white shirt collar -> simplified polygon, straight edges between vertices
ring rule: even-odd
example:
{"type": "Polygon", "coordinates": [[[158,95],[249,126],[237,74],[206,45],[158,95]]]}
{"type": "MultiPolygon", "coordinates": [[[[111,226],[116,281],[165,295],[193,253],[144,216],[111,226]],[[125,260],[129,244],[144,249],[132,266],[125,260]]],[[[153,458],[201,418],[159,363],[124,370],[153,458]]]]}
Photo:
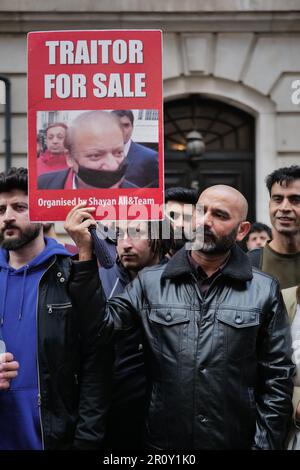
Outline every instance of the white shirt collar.
{"type": "Polygon", "coordinates": [[[129,141],[125,144],[124,145],[124,150],[125,156],[126,158],[129,151],[130,146],[132,141],[130,138],[129,141]]]}

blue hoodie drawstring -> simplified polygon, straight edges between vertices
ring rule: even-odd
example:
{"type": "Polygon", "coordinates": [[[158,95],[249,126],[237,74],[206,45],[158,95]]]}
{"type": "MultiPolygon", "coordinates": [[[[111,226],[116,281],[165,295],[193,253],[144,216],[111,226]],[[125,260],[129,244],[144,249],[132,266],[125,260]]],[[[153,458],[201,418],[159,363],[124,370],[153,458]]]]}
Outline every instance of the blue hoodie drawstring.
{"type": "Polygon", "coordinates": [[[25,287],[26,277],[29,266],[27,265],[26,264],[23,274],[23,280],[22,284],[21,297],[19,309],[18,320],[21,320],[22,318],[22,314],[24,298],[25,287]]]}
{"type": "Polygon", "coordinates": [[[2,326],[4,322],[5,311],[6,299],[7,295],[8,279],[8,274],[9,270],[8,269],[4,269],[5,273],[4,288],[4,294],[2,299],[1,314],[1,320],[0,325],[2,326]]]}

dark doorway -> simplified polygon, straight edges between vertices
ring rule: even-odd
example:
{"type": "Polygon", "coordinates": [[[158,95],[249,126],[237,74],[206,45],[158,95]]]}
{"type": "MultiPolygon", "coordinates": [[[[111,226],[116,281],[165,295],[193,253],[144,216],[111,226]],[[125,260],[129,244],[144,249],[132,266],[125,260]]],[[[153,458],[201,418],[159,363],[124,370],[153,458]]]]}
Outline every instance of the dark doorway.
{"type": "Polygon", "coordinates": [[[214,184],[226,184],[234,187],[243,193],[249,204],[249,219],[255,222],[255,159],[254,150],[255,146],[254,133],[255,122],[253,117],[244,111],[222,102],[201,97],[201,95],[192,94],[184,98],[164,103],[165,127],[165,187],[180,186],[195,187],[201,191],[214,184]],[[197,163],[190,161],[186,153],[186,135],[193,130],[201,131],[205,144],[205,152],[197,159],[197,163]]]}

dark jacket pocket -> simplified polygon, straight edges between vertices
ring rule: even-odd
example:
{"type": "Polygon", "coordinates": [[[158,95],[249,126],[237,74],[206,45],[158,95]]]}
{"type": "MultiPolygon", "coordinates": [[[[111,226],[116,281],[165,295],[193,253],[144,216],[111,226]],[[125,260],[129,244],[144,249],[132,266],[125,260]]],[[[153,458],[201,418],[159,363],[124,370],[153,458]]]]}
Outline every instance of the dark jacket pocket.
{"type": "Polygon", "coordinates": [[[251,355],[255,352],[257,333],[260,320],[260,313],[259,309],[248,309],[221,308],[217,313],[217,319],[219,323],[219,334],[220,338],[223,337],[223,342],[226,353],[228,357],[237,360],[243,359],[251,355]]]}
{"type": "Polygon", "coordinates": [[[154,344],[157,349],[164,354],[172,357],[185,350],[188,345],[188,331],[190,320],[189,316],[190,312],[187,308],[174,308],[174,306],[170,306],[169,308],[152,308],[149,315],[151,329],[153,334],[154,344]]]}

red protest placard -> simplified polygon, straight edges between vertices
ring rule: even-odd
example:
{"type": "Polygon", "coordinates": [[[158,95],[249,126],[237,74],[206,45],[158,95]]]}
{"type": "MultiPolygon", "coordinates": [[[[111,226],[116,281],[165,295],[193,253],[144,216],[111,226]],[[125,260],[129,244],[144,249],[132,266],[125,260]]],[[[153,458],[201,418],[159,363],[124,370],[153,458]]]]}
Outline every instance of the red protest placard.
{"type": "Polygon", "coordinates": [[[162,33],[156,30],[107,30],[103,31],[65,31],[33,32],[28,35],[28,152],[30,217],[31,221],[63,221],[71,208],[85,200],[88,206],[96,206],[96,219],[127,220],[133,219],[154,220],[162,218],[163,190],[163,125],[162,102],[162,33]]]}

